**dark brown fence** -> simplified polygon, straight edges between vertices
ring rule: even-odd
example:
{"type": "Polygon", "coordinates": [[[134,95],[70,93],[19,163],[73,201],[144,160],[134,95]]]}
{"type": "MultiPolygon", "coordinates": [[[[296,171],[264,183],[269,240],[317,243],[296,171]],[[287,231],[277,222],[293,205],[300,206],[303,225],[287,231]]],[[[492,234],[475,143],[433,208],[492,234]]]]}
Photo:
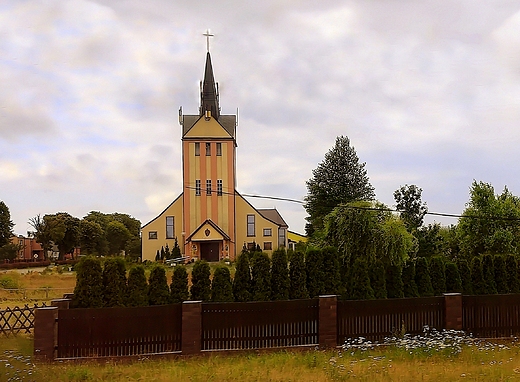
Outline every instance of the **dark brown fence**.
{"type": "Polygon", "coordinates": [[[412,334],[422,333],[424,326],[427,325],[432,328],[443,329],[445,324],[444,309],[444,297],[432,297],[430,298],[414,298],[379,300],[338,301],[337,310],[337,324],[338,345],[343,344],[347,338],[363,337],[373,341],[381,341],[385,338],[402,331],[412,334]]]}
{"type": "Polygon", "coordinates": [[[58,310],[58,358],[125,356],[177,352],[181,350],[181,335],[182,303],[172,305],[129,308],[114,308],[58,310]]]}
{"type": "Polygon", "coordinates": [[[6,308],[5,310],[0,310],[0,331],[4,336],[16,335],[19,333],[31,333],[34,327],[34,313],[36,308],[45,307],[45,302],[41,305],[35,304],[32,306],[26,305],[23,307],[6,308]]]}
{"type": "Polygon", "coordinates": [[[463,327],[465,331],[472,334],[477,337],[494,337],[492,338],[515,336],[520,334],[520,294],[510,294],[506,295],[493,295],[463,296],[463,327]]]}
{"type": "Polygon", "coordinates": [[[309,300],[301,300],[266,302],[234,303],[202,303],[202,350],[254,349],[297,346],[318,344],[318,330],[319,300],[314,298],[309,300]]]}

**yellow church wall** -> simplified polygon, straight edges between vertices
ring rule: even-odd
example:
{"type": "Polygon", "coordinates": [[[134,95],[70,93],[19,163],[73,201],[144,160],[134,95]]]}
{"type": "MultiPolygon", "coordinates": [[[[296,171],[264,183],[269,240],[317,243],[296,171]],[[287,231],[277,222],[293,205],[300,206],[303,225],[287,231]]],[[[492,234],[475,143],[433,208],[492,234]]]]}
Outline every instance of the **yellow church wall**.
{"type": "Polygon", "coordinates": [[[174,237],[176,237],[182,253],[184,253],[182,232],[183,228],[182,218],[183,216],[183,196],[182,194],[158,216],[153,220],[142,227],[142,259],[143,261],[147,260],[154,261],[158,250],[160,251],[162,247],[166,247],[166,243],[171,250],[174,246],[175,238],[167,239],[166,236],[166,216],[174,216],[174,237]],[[150,238],[150,233],[156,232],[156,238],[150,238]]]}

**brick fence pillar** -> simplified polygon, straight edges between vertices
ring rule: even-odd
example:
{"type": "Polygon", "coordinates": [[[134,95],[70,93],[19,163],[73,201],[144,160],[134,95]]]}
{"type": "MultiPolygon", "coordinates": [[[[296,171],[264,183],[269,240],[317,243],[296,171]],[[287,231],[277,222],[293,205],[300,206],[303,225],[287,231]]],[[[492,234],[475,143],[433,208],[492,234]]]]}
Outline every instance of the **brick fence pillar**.
{"type": "Polygon", "coordinates": [[[181,350],[183,355],[185,354],[189,355],[193,354],[197,354],[201,352],[202,332],[202,301],[184,301],[182,307],[182,333],[181,350]]]}
{"type": "Polygon", "coordinates": [[[323,296],[319,296],[319,331],[318,335],[319,341],[319,346],[323,348],[337,347],[337,295],[325,295],[323,296]]]}
{"type": "Polygon", "coordinates": [[[462,330],[462,293],[445,293],[444,296],[445,318],[445,330],[462,330]]]}
{"type": "Polygon", "coordinates": [[[69,309],[71,299],[65,298],[61,298],[63,299],[55,299],[51,300],[51,306],[56,307],[60,310],[63,309],[69,309]]]}
{"type": "Polygon", "coordinates": [[[58,308],[53,306],[49,307],[38,308],[35,310],[34,331],[34,352],[35,358],[41,361],[53,361],[56,357],[57,333],[57,328],[58,308]]]}

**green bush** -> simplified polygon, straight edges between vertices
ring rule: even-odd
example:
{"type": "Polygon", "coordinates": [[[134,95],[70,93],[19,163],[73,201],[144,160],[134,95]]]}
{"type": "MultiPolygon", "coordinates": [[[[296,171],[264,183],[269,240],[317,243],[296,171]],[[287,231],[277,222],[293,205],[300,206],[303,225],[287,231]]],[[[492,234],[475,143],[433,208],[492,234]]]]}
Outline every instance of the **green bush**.
{"type": "Polygon", "coordinates": [[[457,261],[457,265],[461,279],[462,287],[462,293],[466,295],[471,295],[473,294],[473,290],[471,274],[471,270],[467,260],[463,259],[461,259],[457,261]]]}
{"type": "Polygon", "coordinates": [[[174,269],[170,286],[171,300],[172,303],[180,303],[189,299],[188,274],[186,266],[182,265],[177,265],[174,269]]]}
{"type": "Polygon", "coordinates": [[[94,257],[84,257],[75,265],[76,273],[76,284],[73,297],[71,304],[73,308],[99,308],[103,307],[103,273],[100,260],[94,257]]]}
{"type": "Polygon", "coordinates": [[[210,279],[211,273],[209,265],[206,261],[202,260],[197,260],[194,264],[192,271],[192,283],[190,291],[191,300],[196,301],[210,301],[211,295],[211,283],[210,279]]]}
{"type": "Polygon", "coordinates": [[[287,256],[286,252],[284,248],[280,248],[272,252],[272,256],[271,279],[271,300],[287,300],[289,297],[289,284],[290,286],[289,274],[287,256]]]}
{"type": "Polygon", "coordinates": [[[509,292],[509,288],[507,280],[507,276],[505,260],[503,256],[499,255],[494,255],[494,262],[495,280],[497,292],[500,294],[504,294],[509,292]]]}
{"type": "Polygon", "coordinates": [[[357,258],[353,263],[352,272],[352,277],[349,298],[355,300],[359,300],[374,299],[374,292],[370,284],[370,279],[368,271],[368,267],[365,259],[361,258],[357,258]]]}
{"type": "Polygon", "coordinates": [[[427,260],[423,257],[419,257],[416,261],[416,276],[415,278],[418,291],[420,297],[430,297],[434,295],[433,289],[430,276],[429,268],[427,260]]]}
{"type": "Polygon", "coordinates": [[[164,267],[160,265],[156,265],[151,271],[149,279],[149,286],[148,295],[149,305],[165,305],[170,303],[170,297],[169,288],[167,282],[166,273],[164,267]]]}
{"type": "Polygon", "coordinates": [[[336,248],[329,246],[322,249],[322,287],[321,294],[330,295],[335,295],[340,293],[341,280],[340,271],[340,267],[339,256],[336,248]]]}
{"type": "Polygon", "coordinates": [[[305,258],[305,265],[307,280],[306,284],[308,293],[311,298],[319,296],[324,288],[323,281],[323,255],[321,249],[311,248],[307,252],[305,258]]]}
{"type": "Polygon", "coordinates": [[[507,282],[509,289],[509,293],[520,293],[520,280],[518,274],[518,263],[516,257],[511,254],[506,256],[505,263],[506,261],[507,282]]]}
{"type": "Polygon", "coordinates": [[[249,258],[249,254],[247,250],[243,250],[239,255],[236,261],[235,268],[235,274],[233,282],[233,290],[234,300],[237,302],[244,302],[251,301],[251,272],[249,258]]]}
{"type": "Polygon", "coordinates": [[[211,301],[216,302],[234,302],[231,277],[230,272],[228,267],[222,266],[218,266],[214,272],[213,278],[211,286],[211,301]]]}
{"type": "Polygon", "coordinates": [[[480,256],[475,256],[471,261],[471,275],[473,292],[475,295],[479,295],[486,294],[486,284],[484,280],[484,276],[482,266],[482,262],[480,256]]]}
{"type": "Polygon", "coordinates": [[[104,289],[103,293],[104,301],[104,307],[121,307],[125,305],[125,297],[127,293],[126,267],[123,259],[119,257],[112,257],[105,260],[103,272],[103,285],[104,289]]]}
{"type": "Polygon", "coordinates": [[[13,277],[10,275],[4,274],[6,275],[0,275],[0,288],[7,289],[20,289],[20,285],[19,280],[17,280],[13,277]]]}
{"type": "Polygon", "coordinates": [[[446,279],[444,259],[439,256],[435,256],[431,258],[429,266],[431,283],[432,285],[434,295],[439,296],[446,292],[446,279]]]}
{"type": "Polygon", "coordinates": [[[381,260],[377,259],[370,267],[369,271],[370,279],[370,283],[374,294],[374,298],[379,299],[383,299],[387,298],[386,281],[386,277],[384,265],[381,260]]]}
{"type": "Polygon", "coordinates": [[[495,274],[493,256],[489,254],[482,255],[482,266],[483,278],[485,285],[485,294],[497,294],[497,289],[495,279],[495,274]]]}
{"type": "Polygon", "coordinates": [[[452,262],[448,262],[445,267],[446,281],[446,292],[451,293],[462,293],[463,290],[461,277],[458,268],[456,264],[452,262]]]}
{"type": "Polygon", "coordinates": [[[308,298],[308,293],[306,287],[306,278],[304,260],[304,256],[302,252],[296,251],[298,252],[293,252],[289,260],[289,276],[290,280],[289,297],[291,299],[303,299],[308,298]]]}
{"type": "Polygon", "coordinates": [[[403,267],[402,277],[404,288],[403,293],[404,291],[404,297],[419,297],[419,293],[415,279],[416,275],[415,267],[415,263],[409,259],[403,267]]]}
{"type": "Polygon", "coordinates": [[[141,265],[137,265],[130,268],[127,284],[126,306],[133,307],[143,306],[147,306],[149,302],[148,297],[148,285],[145,274],[145,268],[141,265]]]}
{"type": "Polygon", "coordinates": [[[267,254],[263,252],[256,252],[253,256],[251,263],[252,297],[253,301],[269,301],[271,296],[270,264],[270,260],[267,254]]]}
{"type": "Polygon", "coordinates": [[[404,298],[404,287],[402,277],[402,270],[400,266],[395,264],[389,264],[386,269],[386,278],[387,298],[404,298]]]}

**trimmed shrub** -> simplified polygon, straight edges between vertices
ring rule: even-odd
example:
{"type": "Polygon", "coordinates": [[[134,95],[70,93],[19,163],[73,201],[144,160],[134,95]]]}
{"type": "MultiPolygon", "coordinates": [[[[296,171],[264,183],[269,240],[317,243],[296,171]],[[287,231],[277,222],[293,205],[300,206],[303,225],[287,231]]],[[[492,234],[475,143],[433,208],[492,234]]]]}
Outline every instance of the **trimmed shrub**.
{"type": "Polygon", "coordinates": [[[327,246],[322,251],[322,287],[321,294],[330,295],[335,295],[340,292],[341,278],[340,273],[340,269],[339,256],[336,247],[327,246]]]}
{"type": "Polygon", "coordinates": [[[460,293],[463,291],[462,282],[458,268],[456,264],[452,262],[448,262],[445,266],[446,284],[446,292],[451,293],[460,293]]]}
{"type": "Polygon", "coordinates": [[[241,251],[241,253],[238,257],[236,262],[235,275],[233,282],[233,290],[234,300],[237,302],[242,302],[251,301],[251,273],[249,259],[249,255],[247,249],[241,251]]]}
{"type": "Polygon", "coordinates": [[[387,298],[386,282],[386,278],[384,265],[381,260],[377,259],[370,267],[369,269],[370,283],[374,294],[374,298],[379,299],[383,299],[387,298]]]}
{"type": "Polygon", "coordinates": [[[386,280],[387,298],[404,298],[404,287],[402,277],[402,270],[400,266],[391,264],[386,268],[386,280]]]}
{"type": "Polygon", "coordinates": [[[148,297],[148,285],[145,274],[145,270],[142,265],[138,265],[130,268],[127,284],[126,306],[130,307],[147,306],[149,302],[148,297]]]}
{"type": "Polygon", "coordinates": [[[471,275],[473,291],[474,295],[479,295],[486,294],[486,284],[484,278],[482,267],[482,263],[480,257],[476,256],[471,260],[471,275]]]}
{"type": "Polygon", "coordinates": [[[211,286],[211,301],[216,302],[234,302],[231,277],[230,272],[228,267],[220,266],[215,269],[211,286]]]}
{"type": "Polygon", "coordinates": [[[370,280],[367,263],[363,258],[358,258],[353,262],[352,272],[352,276],[350,292],[349,297],[354,300],[359,300],[374,299],[374,292],[370,284],[370,280]]]}
{"type": "Polygon", "coordinates": [[[94,257],[83,257],[75,267],[76,273],[76,284],[73,297],[71,304],[73,308],[99,308],[103,307],[103,273],[100,260],[94,257]]]}
{"type": "Polygon", "coordinates": [[[304,254],[298,251],[293,253],[289,259],[289,276],[290,280],[289,297],[291,299],[303,299],[308,298],[308,293],[306,287],[306,277],[304,261],[304,254]]]}
{"type": "Polygon", "coordinates": [[[495,274],[493,256],[489,254],[482,255],[482,266],[483,278],[485,286],[485,294],[497,294],[497,289],[495,281],[495,274]]]}
{"type": "Polygon", "coordinates": [[[104,307],[121,307],[125,305],[125,301],[127,283],[126,276],[126,268],[124,260],[119,257],[106,258],[103,271],[103,284],[104,290],[103,294],[104,300],[104,307]]]}
{"type": "Polygon", "coordinates": [[[434,295],[439,296],[446,292],[446,279],[444,259],[439,256],[435,256],[431,258],[429,266],[431,283],[432,285],[434,295]]]}
{"type": "Polygon", "coordinates": [[[520,293],[520,280],[518,276],[518,264],[517,260],[515,256],[511,254],[507,255],[505,260],[506,266],[506,273],[508,288],[508,293],[520,293]]]}
{"type": "Polygon", "coordinates": [[[253,257],[251,263],[252,297],[253,301],[269,301],[271,296],[270,264],[270,260],[267,254],[263,252],[256,252],[253,257]]]}
{"type": "Polygon", "coordinates": [[[323,284],[323,255],[321,250],[314,248],[312,248],[307,251],[305,258],[305,265],[307,280],[306,284],[308,293],[311,298],[319,296],[321,294],[324,287],[323,284]]]}
{"type": "Polygon", "coordinates": [[[190,291],[191,300],[196,301],[210,301],[211,295],[211,283],[210,279],[211,273],[209,265],[205,260],[199,260],[194,263],[192,273],[192,277],[191,279],[192,283],[190,291]]]}
{"type": "Polygon", "coordinates": [[[462,293],[466,295],[471,295],[473,294],[473,290],[471,274],[471,270],[467,260],[463,259],[459,259],[461,260],[458,260],[457,265],[461,279],[462,287],[462,293]]]}
{"type": "Polygon", "coordinates": [[[404,297],[419,297],[419,294],[415,279],[416,275],[415,267],[415,263],[410,260],[404,264],[402,273],[402,277],[404,288],[403,293],[404,291],[404,297]]]}
{"type": "Polygon", "coordinates": [[[289,297],[289,284],[290,286],[289,274],[287,256],[286,252],[284,248],[279,248],[273,252],[272,256],[271,279],[271,300],[287,300],[289,297]]]}
{"type": "Polygon", "coordinates": [[[499,255],[494,255],[494,266],[495,278],[494,276],[497,292],[500,294],[504,294],[509,292],[509,287],[507,281],[507,277],[506,266],[505,261],[503,256],[499,255]]]}
{"type": "Polygon", "coordinates": [[[170,295],[169,288],[167,282],[166,273],[164,267],[159,264],[152,269],[150,274],[149,281],[148,299],[150,305],[165,305],[170,303],[170,295]]]}
{"type": "Polygon", "coordinates": [[[172,303],[180,303],[189,299],[188,276],[187,268],[183,265],[177,265],[174,270],[172,276],[170,287],[170,294],[172,303]]]}
{"type": "Polygon", "coordinates": [[[429,268],[427,260],[423,257],[419,257],[416,261],[416,276],[415,278],[418,291],[420,297],[430,297],[434,295],[430,275],[429,268]]]}

